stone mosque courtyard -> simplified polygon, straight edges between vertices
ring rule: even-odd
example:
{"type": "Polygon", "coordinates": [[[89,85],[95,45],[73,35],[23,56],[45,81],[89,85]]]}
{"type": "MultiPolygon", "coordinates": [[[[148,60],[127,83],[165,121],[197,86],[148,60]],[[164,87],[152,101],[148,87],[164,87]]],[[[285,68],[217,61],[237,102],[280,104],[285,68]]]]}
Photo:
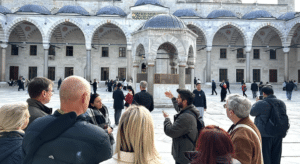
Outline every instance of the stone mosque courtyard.
{"type": "MultiPolygon", "coordinates": [[[[278,86],[273,86],[275,94],[277,97],[285,102],[287,107],[287,113],[289,117],[290,121],[290,128],[287,135],[283,140],[283,149],[281,163],[284,164],[300,164],[300,95],[300,91],[294,91],[292,96],[292,100],[288,101],[286,97],[286,92],[282,90],[281,85],[276,85],[278,86]]],[[[162,113],[162,109],[169,114],[173,123],[173,115],[177,113],[174,108],[155,108],[153,112],[151,113],[154,121],[155,127],[155,141],[156,147],[163,159],[167,164],[174,164],[175,162],[171,154],[172,139],[164,134],[163,126],[164,118],[162,113]]],[[[226,130],[231,126],[232,122],[227,118],[225,109],[223,107],[224,102],[220,102],[220,95],[211,95],[211,89],[209,85],[203,85],[202,88],[205,91],[207,100],[207,110],[204,115],[204,120],[206,125],[216,125],[226,130]]],[[[0,106],[9,103],[20,101],[26,101],[29,97],[26,90],[17,92],[18,87],[4,87],[0,89],[0,106]]],[[[112,92],[106,92],[106,88],[98,88],[97,93],[99,93],[102,99],[102,103],[108,107],[110,116],[109,116],[113,126],[114,124],[114,112],[113,105],[112,92]]],[[[49,104],[45,105],[56,110],[60,107],[59,92],[56,88],[55,90],[51,100],[49,104]]],[[[242,94],[239,84],[231,84],[231,94],[235,93],[242,94]]],[[[246,93],[248,97],[252,104],[256,102],[252,97],[252,93],[249,89],[246,93]]],[[[115,127],[113,132],[115,137],[117,136],[117,127],[115,127]]],[[[217,87],[217,92],[220,93],[219,87],[217,87]]],[[[254,116],[250,118],[254,121],[254,116]]],[[[125,90],[124,95],[128,94],[125,90]]]]}

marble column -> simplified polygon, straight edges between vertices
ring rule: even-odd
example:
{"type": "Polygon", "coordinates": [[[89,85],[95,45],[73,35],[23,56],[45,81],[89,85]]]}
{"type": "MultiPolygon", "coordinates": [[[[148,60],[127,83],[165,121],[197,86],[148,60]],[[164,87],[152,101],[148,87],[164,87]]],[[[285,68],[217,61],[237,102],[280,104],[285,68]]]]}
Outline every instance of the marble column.
{"type": "Polygon", "coordinates": [[[289,54],[290,48],[285,47],[283,50],[284,54],[284,61],[285,65],[284,74],[284,79],[285,81],[289,81],[290,80],[289,77],[289,54]]]}
{"type": "Polygon", "coordinates": [[[137,76],[138,71],[139,67],[139,63],[136,61],[135,60],[133,64],[132,79],[133,79],[132,82],[132,86],[135,91],[136,91],[137,76]]]}
{"type": "Polygon", "coordinates": [[[179,66],[179,89],[185,89],[185,67],[187,66],[181,63],[179,66]]]}
{"type": "Polygon", "coordinates": [[[250,83],[251,82],[250,75],[251,70],[250,69],[250,54],[252,47],[253,46],[247,46],[246,49],[246,81],[245,79],[246,83],[250,83]]]}
{"type": "Polygon", "coordinates": [[[195,72],[194,65],[189,65],[189,67],[191,75],[191,89],[193,92],[194,88],[194,80],[195,72]]]}
{"type": "Polygon", "coordinates": [[[206,82],[211,82],[211,53],[212,47],[210,46],[209,45],[206,49],[207,52],[206,57],[206,82]]]}
{"type": "Polygon", "coordinates": [[[0,62],[2,62],[1,77],[1,82],[5,82],[5,75],[6,61],[6,49],[8,45],[6,44],[1,44],[2,52],[2,61],[0,62]]]}
{"type": "Polygon", "coordinates": [[[148,61],[147,77],[147,81],[148,85],[147,90],[151,95],[154,95],[154,82],[155,66],[155,60],[148,60],[147,63],[148,61]]]}
{"type": "Polygon", "coordinates": [[[50,44],[49,43],[45,43],[43,44],[44,50],[44,64],[43,77],[49,78],[48,77],[48,57],[50,44]]]}
{"type": "Polygon", "coordinates": [[[91,80],[91,49],[87,49],[86,52],[86,80],[89,81],[91,80]]]}
{"type": "Polygon", "coordinates": [[[130,79],[131,77],[132,79],[132,51],[131,50],[127,50],[126,56],[127,58],[127,73],[126,80],[129,81],[130,79]]]}

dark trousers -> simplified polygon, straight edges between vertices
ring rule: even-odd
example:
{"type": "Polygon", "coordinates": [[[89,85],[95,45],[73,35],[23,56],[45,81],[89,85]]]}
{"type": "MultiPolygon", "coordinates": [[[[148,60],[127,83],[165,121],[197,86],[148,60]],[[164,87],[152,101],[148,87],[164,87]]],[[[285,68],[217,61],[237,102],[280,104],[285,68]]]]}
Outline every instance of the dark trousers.
{"type": "Polygon", "coordinates": [[[121,118],[122,109],[115,109],[114,117],[115,119],[115,124],[118,125],[119,124],[120,116],[121,118]]]}
{"type": "Polygon", "coordinates": [[[254,98],[258,97],[257,96],[257,91],[252,91],[253,97],[254,98]]]}
{"type": "Polygon", "coordinates": [[[262,137],[262,146],[263,154],[264,164],[280,164],[282,151],[282,138],[280,137],[262,137]]]}
{"type": "Polygon", "coordinates": [[[226,92],[224,93],[221,92],[221,100],[222,102],[225,101],[226,96],[226,92]]]}
{"type": "Polygon", "coordinates": [[[97,88],[93,88],[94,94],[96,94],[97,88]]]}
{"type": "Polygon", "coordinates": [[[217,96],[217,93],[215,89],[212,89],[212,94],[213,96],[215,92],[217,96]]]}
{"type": "Polygon", "coordinates": [[[231,94],[229,87],[227,88],[230,94],[231,94]]]}
{"type": "Polygon", "coordinates": [[[248,97],[247,96],[245,93],[245,91],[243,91],[243,96],[244,96],[248,97]]]}
{"type": "Polygon", "coordinates": [[[21,89],[23,89],[24,92],[24,85],[20,85],[18,89],[18,91],[21,89]]]}

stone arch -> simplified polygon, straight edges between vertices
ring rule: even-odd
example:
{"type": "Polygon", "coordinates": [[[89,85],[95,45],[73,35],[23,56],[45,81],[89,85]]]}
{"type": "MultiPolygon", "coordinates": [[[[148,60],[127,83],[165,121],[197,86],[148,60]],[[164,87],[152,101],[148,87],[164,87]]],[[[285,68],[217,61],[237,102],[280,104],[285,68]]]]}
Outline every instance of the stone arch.
{"type": "Polygon", "coordinates": [[[299,27],[300,29],[300,20],[299,20],[295,22],[294,22],[290,29],[287,31],[289,31],[286,39],[286,45],[290,46],[291,44],[291,42],[293,38],[295,32],[298,28],[299,27]]]}
{"type": "Polygon", "coordinates": [[[60,19],[60,20],[56,22],[50,27],[49,31],[48,31],[46,36],[47,36],[45,40],[50,43],[52,35],[57,27],[62,24],[65,23],[67,23],[68,22],[73,24],[77,26],[82,32],[84,35],[85,41],[86,43],[87,39],[88,36],[84,30],[84,28],[81,24],[77,22],[72,19],[60,19]]]}
{"type": "Polygon", "coordinates": [[[210,42],[212,46],[213,40],[217,32],[224,27],[228,26],[232,26],[237,30],[238,30],[239,33],[242,37],[244,41],[244,45],[246,45],[247,44],[249,39],[247,35],[246,34],[246,33],[243,28],[242,28],[238,25],[232,22],[228,22],[224,23],[222,25],[218,26],[217,30],[215,30],[212,34],[210,38],[210,42]]]}
{"type": "Polygon", "coordinates": [[[265,39],[263,43],[263,45],[269,45],[270,41],[275,37],[278,35],[275,31],[273,31],[269,32],[269,33],[265,39]]]}
{"type": "Polygon", "coordinates": [[[66,39],[72,32],[81,31],[80,29],[76,28],[73,29],[68,31],[63,37],[64,40],[66,40],[66,39]]]}
{"type": "Polygon", "coordinates": [[[264,23],[262,24],[257,28],[253,32],[250,39],[251,39],[251,44],[253,41],[253,39],[256,33],[261,29],[268,26],[269,27],[271,27],[279,36],[283,45],[284,41],[284,37],[283,33],[278,29],[280,28],[275,25],[271,23],[264,23]]]}
{"type": "Polygon", "coordinates": [[[187,55],[188,53],[188,58],[193,58],[197,55],[195,55],[195,50],[193,45],[190,45],[188,49],[187,55]]]}
{"type": "Polygon", "coordinates": [[[207,42],[207,37],[208,35],[204,29],[196,23],[192,21],[191,22],[187,22],[186,24],[187,26],[190,25],[197,27],[199,29],[203,36],[203,38],[206,44],[207,42]]]}
{"type": "Polygon", "coordinates": [[[134,44],[132,48],[133,52],[132,50],[132,56],[134,59],[136,55],[136,51],[138,47],[140,44],[143,45],[145,53],[145,55],[148,51],[148,47],[144,46],[147,44],[145,44],[147,40],[145,39],[147,38],[139,38],[139,39],[134,41],[134,44]]]}
{"type": "Polygon", "coordinates": [[[98,29],[102,26],[109,23],[114,25],[121,29],[124,34],[125,34],[127,44],[130,40],[130,34],[127,32],[125,27],[124,27],[114,20],[104,20],[100,21],[97,25],[95,25],[92,31],[89,36],[92,36],[89,39],[90,43],[91,42],[93,37],[98,29]]]}
{"type": "Polygon", "coordinates": [[[35,29],[29,33],[27,37],[27,40],[29,40],[31,36],[32,36],[38,32],[38,29],[35,29]]]}
{"type": "Polygon", "coordinates": [[[164,35],[157,39],[157,42],[156,42],[152,45],[150,49],[150,54],[148,55],[151,55],[155,57],[156,58],[157,53],[159,46],[167,42],[172,43],[176,50],[177,50],[178,56],[187,56],[187,54],[186,54],[184,45],[181,42],[181,41],[174,36],[167,34],[168,35],[164,35]]]}
{"type": "Polygon", "coordinates": [[[5,31],[4,31],[2,23],[0,23],[0,41],[5,42],[5,31]]]}
{"type": "Polygon", "coordinates": [[[230,42],[230,38],[223,33],[219,31],[215,34],[214,38],[217,34],[219,34],[224,37],[227,41],[228,45],[230,42]]]}
{"type": "Polygon", "coordinates": [[[255,35],[254,34],[253,41],[255,37],[256,36],[261,43],[262,46],[264,43],[263,39],[259,36],[257,35],[259,34],[255,35]]]}
{"type": "Polygon", "coordinates": [[[135,56],[139,56],[138,55],[142,50],[143,49],[145,55],[145,49],[143,44],[141,43],[136,47],[135,51],[135,53],[136,51],[135,56]]]}
{"type": "Polygon", "coordinates": [[[42,27],[35,21],[31,19],[27,18],[19,18],[17,19],[16,19],[9,24],[6,29],[8,29],[5,32],[5,41],[8,42],[9,38],[10,35],[13,29],[20,24],[24,22],[28,22],[31,23],[36,26],[36,27],[40,32],[42,36],[43,41],[45,38],[46,37],[42,27]]]}

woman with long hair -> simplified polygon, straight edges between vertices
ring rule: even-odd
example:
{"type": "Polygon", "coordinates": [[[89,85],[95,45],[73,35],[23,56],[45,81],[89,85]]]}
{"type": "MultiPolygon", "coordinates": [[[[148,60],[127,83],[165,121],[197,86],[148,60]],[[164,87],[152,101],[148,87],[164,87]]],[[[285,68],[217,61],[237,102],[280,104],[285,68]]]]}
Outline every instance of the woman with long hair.
{"type": "Polygon", "coordinates": [[[238,161],[233,159],[234,153],[234,149],[233,144],[230,138],[230,136],[226,131],[219,127],[214,125],[210,125],[202,129],[198,138],[196,146],[196,151],[192,152],[186,152],[185,155],[191,162],[191,164],[226,164],[239,163],[238,161]]]}
{"type": "Polygon", "coordinates": [[[158,152],[155,147],[154,134],[154,125],[152,117],[149,111],[145,107],[133,105],[128,108],[123,114],[120,120],[119,128],[118,129],[116,146],[115,155],[113,155],[113,158],[103,162],[103,164],[116,164],[114,163],[123,164],[162,164],[161,158],[158,152]]]}

